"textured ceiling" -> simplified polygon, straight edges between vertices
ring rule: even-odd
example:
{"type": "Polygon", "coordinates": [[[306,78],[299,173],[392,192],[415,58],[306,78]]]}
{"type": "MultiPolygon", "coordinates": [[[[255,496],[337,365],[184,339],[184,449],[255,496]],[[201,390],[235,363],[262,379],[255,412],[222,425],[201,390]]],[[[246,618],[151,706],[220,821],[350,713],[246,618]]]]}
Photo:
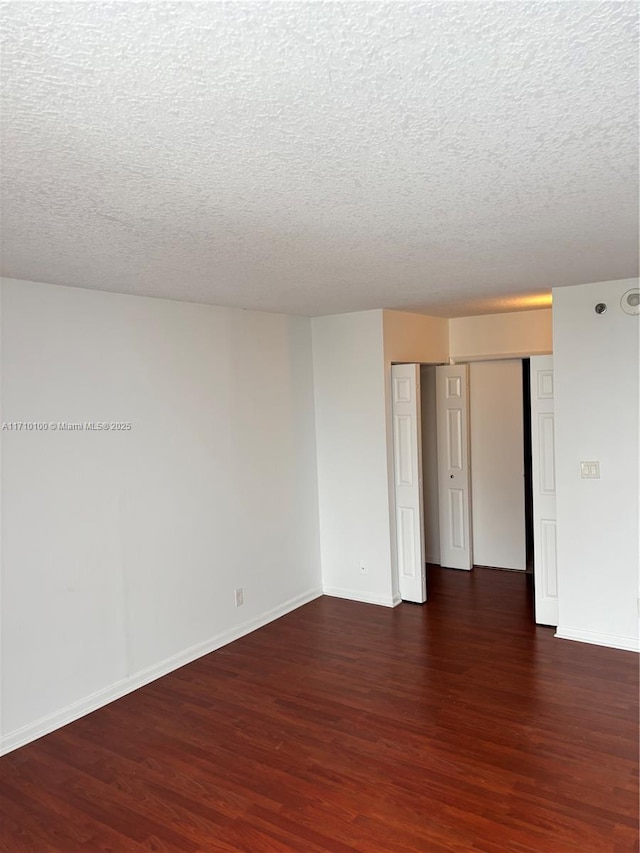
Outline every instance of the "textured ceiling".
{"type": "Polygon", "coordinates": [[[624,2],[230,3],[3,3],[2,7],[2,273],[17,278],[291,313],[317,314],[385,307],[408,308],[449,316],[508,308],[516,297],[558,286],[638,275],[638,177],[637,4],[624,2]]]}

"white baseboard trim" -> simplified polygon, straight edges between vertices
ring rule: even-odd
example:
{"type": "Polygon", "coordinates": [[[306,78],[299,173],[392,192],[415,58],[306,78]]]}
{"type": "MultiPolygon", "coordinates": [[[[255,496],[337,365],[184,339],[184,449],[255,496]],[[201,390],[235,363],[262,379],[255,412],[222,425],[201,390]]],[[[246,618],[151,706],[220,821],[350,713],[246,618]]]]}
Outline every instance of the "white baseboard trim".
{"type": "Polygon", "coordinates": [[[171,672],[242,637],[323,595],[322,589],[314,589],[293,598],[253,619],[220,634],[204,642],[188,648],[183,651],[77,701],[56,712],[0,737],[0,756],[6,754],[82,717],[171,672]]]}
{"type": "Polygon", "coordinates": [[[395,597],[387,596],[382,596],[343,588],[329,587],[324,586],[322,592],[326,595],[365,603],[379,605],[389,607],[394,607],[400,603],[400,598],[395,599],[395,597]]]}
{"type": "Polygon", "coordinates": [[[640,652],[640,641],[638,638],[608,634],[596,632],[585,631],[564,626],[558,626],[554,637],[563,639],[598,645],[627,651],[640,652]]]}

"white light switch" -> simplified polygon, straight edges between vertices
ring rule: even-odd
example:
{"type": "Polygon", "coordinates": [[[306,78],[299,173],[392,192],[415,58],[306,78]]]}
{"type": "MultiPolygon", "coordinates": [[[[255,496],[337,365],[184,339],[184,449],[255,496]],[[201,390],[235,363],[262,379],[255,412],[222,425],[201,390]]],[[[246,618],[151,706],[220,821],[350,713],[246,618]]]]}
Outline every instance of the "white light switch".
{"type": "Polygon", "coordinates": [[[600,472],[599,461],[581,461],[581,479],[600,479],[600,472]]]}

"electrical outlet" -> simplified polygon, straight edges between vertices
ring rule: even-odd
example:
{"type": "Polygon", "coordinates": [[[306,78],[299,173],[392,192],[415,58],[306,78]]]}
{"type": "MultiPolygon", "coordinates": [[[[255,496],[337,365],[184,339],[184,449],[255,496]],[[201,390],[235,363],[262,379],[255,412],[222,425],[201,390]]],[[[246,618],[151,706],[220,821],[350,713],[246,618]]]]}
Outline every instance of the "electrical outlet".
{"type": "Polygon", "coordinates": [[[360,574],[365,575],[368,573],[366,567],[365,562],[361,560],[359,564],[360,574]]]}
{"type": "Polygon", "coordinates": [[[241,607],[244,603],[244,597],[243,588],[241,587],[234,590],[235,604],[236,607],[241,607]]]}
{"type": "Polygon", "coordinates": [[[581,479],[600,479],[600,470],[599,461],[581,461],[581,479]]]}

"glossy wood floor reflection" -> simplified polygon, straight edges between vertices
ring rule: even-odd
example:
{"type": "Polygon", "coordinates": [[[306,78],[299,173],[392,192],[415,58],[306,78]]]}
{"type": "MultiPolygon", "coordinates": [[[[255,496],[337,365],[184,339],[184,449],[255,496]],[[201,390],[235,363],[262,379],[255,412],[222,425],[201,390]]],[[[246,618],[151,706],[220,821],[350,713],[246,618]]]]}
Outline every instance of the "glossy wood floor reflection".
{"type": "Polygon", "coordinates": [[[394,610],[325,597],[95,713],[0,760],[0,850],[5,851],[217,851],[255,853],[346,851],[533,853],[627,853],[638,848],[638,658],[634,654],[554,639],[552,630],[532,625],[531,595],[524,575],[487,570],[465,573],[432,568],[429,573],[430,603],[425,607],[403,604],[394,610]]]}

